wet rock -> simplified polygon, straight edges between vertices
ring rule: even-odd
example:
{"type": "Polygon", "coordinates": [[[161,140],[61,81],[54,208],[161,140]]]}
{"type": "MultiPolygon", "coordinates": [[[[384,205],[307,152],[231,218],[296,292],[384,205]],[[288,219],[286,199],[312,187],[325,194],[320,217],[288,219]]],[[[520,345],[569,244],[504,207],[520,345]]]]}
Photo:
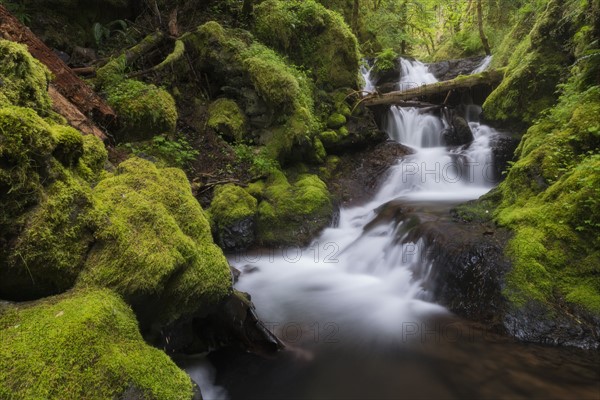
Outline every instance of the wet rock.
{"type": "Polygon", "coordinates": [[[510,237],[508,232],[486,224],[462,224],[454,222],[448,218],[442,220],[438,217],[420,215],[427,221],[412,228],[404,238],[402,242],[414,242],[423,241],[425,248],[420,251],[424,261],[433,262],[433,269],[426,288],[432,293],[435,300],[459,315],[474,320],[488,323],[495,327],[501,326],[499,319],[504,310],[505,302],[502,291],[504,277],[510,268],[510,263],[504,254],[504,247],[510,237]]]}
{"type": "Polygon", "coordinates": [[[451,128],[445,129],[443,133],[443,139],[445,144],[449,146],[459,146],[469,144],[475,139],[469,125],[465,119],[457,115],[453,115],[451,122],[451,128]]]}
{"type": "Polygon", "coordinates": [[[436,63],[426,64],[429,70],[439,81],[444,81],[453,79],[460,75],[467,75],[471,74],[473,70],[480,66],[485,57],[486,56],[477,56],[469,58],[444,61],[436,63]]]}
{"type": "Polygon", "coordinates": [[[508,170],[509,162],[514,160],[514,153],[519,143],[519,138],[509,135],[502,134],[492,138],[491,141],[490,146],[492,150],[493,164],[493,180],[499,182],[504,176],[502,172],[508,170]]]}
{"type": "Polygon", "coordinates": [[[254,243],[255,237],[255,219],[253,215],[225,226],[219,226],[219,229],[215,233],[215,238],[218,245],[223,249],[227,251],[243,250],[249,247],[254,243]]]}
{"type": "Polygon", "coordinates": [[[350,151],[354,151],[366,148],[385,141],[389,138],[386,133],[379,129],[375,122],[373,114],[368,110],[363,110],[361,115],[349,117],[346,126],[337,131],[330,131],[326,132],[327,136],[323,136],[322,141],[325,148],[328,154],[340,155],[350,151]]]}
{"type": "Polygon", "coordinates": [[[284,347],[283,343],[270,331],[258,317],[249,294],[235,291],[228,296],[211,312],[178,321],[163,330],[161,336],[158,340],[158,347],[162,348],[168,353],[197,354],[223,347],[231,347],[250,352],[265,357],[273,356],[284,347]]]}
{"type": "Polygon", "coordinates": [[[395,213],[391,218],[401,215],[401,220],[408,221],[413,216],[422,223],[410,225],[406,224],[406,229],[397,231],[398,242],[403,243],[417,243],[420,239],[424,245],[420,252],[414,252],[420,257],[413,271],[415,278],[425,278],[425,289],[432,294],[432,299],[459,315],[468,319],[486,324],[490,329],[511,335],[522,341],[552,345],[573,346],[586,349],[600,349],[600,318],[569,306],[559,298],[551,303],[560,306],[531,302],[522,307],[513,306],[503,294],[506,276],[511,271],[511,263],[504,250],[512,235],[509,231],[494,225],[492,221],[477,218],[469,222],[460,222],[427,211],[411,210],[400,204],[388,204],[385,211],[390,219],[391,210],[402,210],[401,214],[395,213]],[[425,268],[429,263],[433,265],[432,269],[425,268]]]}
{"type": "Polygon", "coordinates": [[[522,341],[553,345],[573,346],[585,349],[600,349],[600,318],[584,314],[577,310],[551,310],[548,305],[533,301],[518,309],[510,309],[504,316],[503,324],[508,333],[522,341]]]}
{"type": "Polygon", "coordinates": [[[370,199],[377,190],[381,182],[388,176],[389,168],[395,164],[400,157],[411,153],[410,149],[392,140],[388,140],[383,142],[341,155],[338,163],[327,182],[329,188],[337,203],[342,206],[348,206],[355,205],[370,199]]]}

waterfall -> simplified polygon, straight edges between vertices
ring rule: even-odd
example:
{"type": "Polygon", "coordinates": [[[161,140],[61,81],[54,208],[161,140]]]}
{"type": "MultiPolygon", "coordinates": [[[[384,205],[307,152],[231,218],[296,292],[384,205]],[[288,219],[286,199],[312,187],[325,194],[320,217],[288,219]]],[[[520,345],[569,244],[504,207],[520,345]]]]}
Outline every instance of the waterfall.
{"type": "Polygon", "coordinates": [[[472,71],[472,74],[475,74],[483,72],[487,70],[492,62],[493,56],[489,55],[491,56],[486,56],[478,67],[472,71]]]}
{"type": "Polygon", "coordinates": [[[428,84],[438,82],[434,75],[430,73],[426,65],[419,61],[402,58],[400,59],[401,69],[401,73],[398,88],[400,90],[406,90],[428,84]]]}
{"type": "Polygon", "coordinates": [[[371,93],[376,91],[376,87],[372,77],[371,75],[373,68],[373,66],[361,65],[360,70],[360,72],[364,82],[364,85],[362,89],[363,92],[367,92],[371,93]]]}
{"type": "MultiPolygon", "coordinates": [[[[302,332],[324,330],[337,339],[360,340],[396,340],[405,322],[420,320],[432,314],[446,313],[445,309],[430,302],[430,295],[424,288],[431,266],[425,256],[422,242],[400,244],[405,225],[392,220],[373,223],[379,208],[394,201],[410,203],[429,202],[456,202],[474,199],[488,191],[494,185],[485,177],[485,171],[490,165],[489,139],[495,132],[472,121],[475,141],[468,147],[448,148],[442,144],[442,131],[447,125],[440,117],[412,108],[405,109],[392,107],[387,117],[386,128],[391,138],[412,148],[415,153],[400,160],[392,167],[386,180],[370,202],[361,206],[341,209],[338,224],[327,229],[307,247],[232,256],[229,261],[243,272],[236,287],[251,294],[261,318],[287,340],[287,328],[302,332]]],[[[430,82],[435,79],[421,62],[402,60],[403,74],[402,81],[430,82]]]]}

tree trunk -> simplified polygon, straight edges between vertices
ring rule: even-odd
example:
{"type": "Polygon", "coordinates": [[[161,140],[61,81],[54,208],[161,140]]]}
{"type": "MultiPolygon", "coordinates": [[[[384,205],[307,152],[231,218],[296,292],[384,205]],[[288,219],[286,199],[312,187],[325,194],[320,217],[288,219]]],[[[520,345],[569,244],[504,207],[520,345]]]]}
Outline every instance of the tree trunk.
{"type": "Polygon", "coordinates": [[[482,0],[477,0],[477,16],[479,32],[483,46],[487,56],[491,55],[491,51],[489,43],[484,31],[483,23],[482,0]]]}
{"type": "Polygon", "coordinates": [[[461,76],[452,80],[444,81],[426,85],[402,91],[391,92],[386,94],[381,95],[376,93],[366,96],[361,101],[361,105],[370,106],[400,104],[404,103],[410,100],[438,96],[445,94],[449,91],[459,89],[466,89],[480,85],[495,85],[501,82],[504,76],[503,70],[492,70],[469,76],[461,76]]]}
{"type": "Polygon", "coordinates": [[[110,106],[84,82],[49,48],[34,34],[30,30],[14,17],[9,12],[4,6],[0,5],[0,36],[5,39],[27,45],[29,52],[49,69],[54,76],[53,85],[59,93],[80,110],[86,117],[91,118],[101,126],[107,127],[114,123],[116,115],[110,106]]]}
{"type": "Polygon", "coordinates": [[[360,1],[358,0],[354,0],[353,4],[352,21],[352,28],[353,30],[355,35],[358,36],[359,31],[360,5],[360,1]]]}

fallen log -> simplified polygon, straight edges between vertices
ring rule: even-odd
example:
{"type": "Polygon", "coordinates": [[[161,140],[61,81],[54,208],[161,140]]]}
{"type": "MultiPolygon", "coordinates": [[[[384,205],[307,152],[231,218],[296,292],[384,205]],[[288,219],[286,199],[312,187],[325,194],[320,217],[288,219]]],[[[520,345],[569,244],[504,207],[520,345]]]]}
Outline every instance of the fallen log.
{"type": "Polygon", "coordinates": [[[63,116],[71,126],[80,131],[81,133],[93,135],[101,139],[104,143],[108,143],[109,139],[106,134],[95,125],[92,121],[82,114],[80,110],[68,100],[51,84],[48,89],[48,94],[52,101],[53,110],[63,116]]]}
{"type": "Polygon", "coordinates": [[[452,80],[433,83],[410,89],[382,94],[374,93],[363,98],[360,103],[366,106],[389,105],[406,103],[407,101],[412,100],[439,95],[443,95],[448,92],[454,90],[471,88],[480,85],[486,85],[493,86],[499,84],[504,76],[504,70],[491,70],[477,74],[466,76],[460,76],[452,80]]]}
{"type": "Polygon", "coordinates": [[[112,108],[84,82],[49,48],[29,29],[13,16],[4,6],[0,5],[0,37],[5,39],[27,45],[29,52],[49,69],[54,76],[53,85],[60,94],[77,108],[82,114],[91,119],[101,126],[110,126],[116,119],[116,115],[112,108]]]}

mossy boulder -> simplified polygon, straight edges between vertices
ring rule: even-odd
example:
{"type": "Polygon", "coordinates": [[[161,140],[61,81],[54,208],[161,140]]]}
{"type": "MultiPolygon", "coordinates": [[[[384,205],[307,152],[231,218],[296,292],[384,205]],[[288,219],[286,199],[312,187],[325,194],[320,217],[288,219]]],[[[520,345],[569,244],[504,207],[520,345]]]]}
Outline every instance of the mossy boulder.
{"type": "Polygon", "coordinates": [[[244,139],[244,135],[246,130],[246,118],[240,108],[235,101],[226,98],[222,98],[211,103],[209,110],[208,125],[229,141],[240,142],[244,139]]]}
{"type": "MultiPolygon", "coordinates": [[[[270,158],[283,162],[290,161],[290,157],[307,153],[305,146],[310,148],[309,153],[314,153],[312,146],[312,138],[318,131],[318,120],[316,116],[313,96],[314,86],[305,73],[297,68],[278,53],[255,40],[247,31],[227,29],[212,20],[182,37],[186,50],[194,61],[194,71],[210,76],[210,91],[217,96],[224,96],[234,101],[247,118],[248,132],[257,143],[267,147],[266,153],[270,158]]],[[[191,73],[188,61],[178,63],[179,75],[186,76],[191,73]]]]}
{"type": "Polygon", "coordinates": [[[334,11],[329,10],[314,0],[298,1],[267,0],[255,7],[254,12],[256,17],[255,32],[260,40],[286,54],[296,64],[311,70],[317,86],[330,90],[340,87],[357,87],[360,56],[358,49],[358,42],[341,15],[334,11]]]}
{"type": "Polygon", "coordinates": [[[208,211],[214,228],[216,241],[224,250],[241,250],[250,246],[255,241],[255,218],[257,211],[257,200],[242,188],[233,184],[228,184],[218,187],[215,191],[211,205],[208,211]]]}
{"type": "Polygon", "coordinates": [[[131,79],[125,79],[116,83],[110,84],[106,88],[108,102],[118,115],[120,127],[117,137],[119,141],[136,141],[147,140],[159,134],[175,132],[178,116],[175,102],[172,96],[165,90],[154,85],[131,79]]]}
{"type": "Polygon", "coordinates": [[[79,160],[83,155],[84,151],[84,142],[82,134],[75,129],[64,125],[51,126],[51,132],[54,136],[56,141],[56,146],[53,152],[53,156],[57,159],[64,165],[68,167],[71,167],[77,164],[79,160]]]}
{"type": "Polygon", "coordinates": [[[87,253],[94,239],[93,234],[96,223],[90,185],[67,170],[63,170],[62,175],[57,181],[45,189],[43,198],[39,205],[22,217],[24,222],[19,234],[12,242],[6,266],[0,265],[0,294],[5,298],[16,300],[29,300],[63,292],[73,287],[78,275],[83,268],[87,253]]]}
{"type": "Polygon", "coordinates": [[[183,171],[173,168],[160,169],[151,162],[138,158],[132,158],[120,164],[115,174],[103,180],[94,188],[93,196],[102,220],[95,234],[95,244],[89,251],[84,270],[79,276],[78,286],[108,287],[121,294],[134,309],[144,326],[153,323],[160,325],[174,321],[180,316],[206,310],[215,305],[231,291],[231,279],[228,264],[221,250],[213,242],[210,226],[202,209],[193,196],[189,183],[183,171]]]}
{"type": "Polygon", "coordinates": [[[56,138],[51,132],[50,125],[43,120],[35,111],[25,108],[10,106],[8,107],[0,108],[0,224],[6,230],[14,221],[16,216],[21,215],[26,209],[39,201],[43,193],[43,182],[49,180],[52,173],[53,160],[52,153],[56,146],[56,138]]]}
{"type": "Polygon", "coordinates": [[[330,115],[327,121],[327,127],[334,130],[340,128],[346,124],[346,117],[343,115],[339,113],[335,113],[331,115],[330,115]]]}
{"type": "Polygon", "coordinates": [[[314,175],[302,174],[291,184],[282,172],[275,172],[269,179],[266,186],[261,194],[262,199],[258,206],[257,238],[259,243],[266,245],[297,245],[306,243],[331,222],[333,211],[332,202],[326,184],[314,175]]]}
{"type": "Polygon", "coordinates": [[[31,56],[24,45],[2,39],[0,39],[0,106],[5,106],[10,104],[34,109],[41,115],[47,115],[51,110],[51,102],[47,92],[51,75],[47,68],[42,64],[31,56]]]}
{"type": "Polygon", "coordinates": [[[107,153],[101,141],[93,136],[82,137],[80,133],[69,127],[48,123],[36,114],[33,110],[19,107],[0,108],[0,203],[0,297],[15,300],[29,300],[61,292],[71,288],[82,266],[89,246],[93,239],[94,217],[90,183],[98,179],[107,157],[107,153]]]}
{"type": "Polygon", "coordinates": [[[163,399],[191,399],[193,395],[193,385],[188,375],[174,364],[165,353],[146,344],[139,332],[134,314],[119,296],[107,290],[75,292],[23,305],[0,305],[0,397],[10,399],[122,399],[126,398],[163,399]]]}

